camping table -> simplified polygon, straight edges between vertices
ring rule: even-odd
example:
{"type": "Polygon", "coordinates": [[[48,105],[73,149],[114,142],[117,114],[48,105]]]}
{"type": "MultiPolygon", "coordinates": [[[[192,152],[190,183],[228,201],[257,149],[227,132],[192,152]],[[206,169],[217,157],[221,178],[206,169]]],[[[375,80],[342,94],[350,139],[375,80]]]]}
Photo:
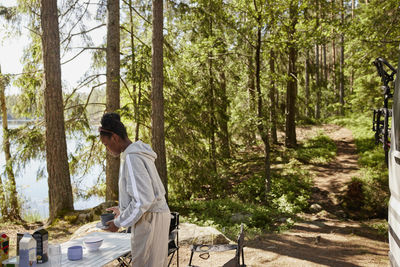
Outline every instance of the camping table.
{"type": "MultiPolygon", "coordinates": [[[[130,233],[122,233],[100,232],[92,232],[85,236],[70,240],[64,243],[61,243],[62,259],[62,266],[75,267],[73,266],[86,267],[94,267],[103,266],[119,258],[127,253],[131,251],[130,239],[131,235],[130,233]],[[81,245],[83,248],[83,256],[82,260],[74,261],[70,261],[67,257],[67,251],[69,246],[81,245]],[[90,252],[84,247],[83,240],[89,237],[103,238],[103,242],[100,248],[96,251],[90,252]]],[[[37,267],[50,267],[50,263],[47,262],[42,264],[37,264],[37,267]]]]}

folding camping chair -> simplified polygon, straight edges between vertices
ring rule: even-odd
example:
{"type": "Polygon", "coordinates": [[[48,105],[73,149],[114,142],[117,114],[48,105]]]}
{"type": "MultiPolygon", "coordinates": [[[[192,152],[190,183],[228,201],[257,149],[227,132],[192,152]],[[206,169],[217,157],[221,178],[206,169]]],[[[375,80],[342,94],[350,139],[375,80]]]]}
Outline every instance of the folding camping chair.
{"type": "MultiPolygon", "coordinates": [[[[169,259],[168,265],[169,267],[176,252],[177,263],[177,267],[179,267],[179,237],[178,233],[179,227],[179,213],[177,212],[171,212],[171,217],[169,233],[168,251],[168,255],[169,259]]],[[[130,252],[119,258],[118,259],[118,263],[117,267],[127,267],[131,265],[132,258],[130,252]]],[[[131,228],[129,227],[126,232],[129,233],[131,232],[131,228]]]]}
{"type": "Polygon", "coordinates": [[[179,213],[177,212],[171,212],[171,218],[169,234],[168,253],[169,260],[168,265],[169,267],[176,252],[177,266],[178,267],[179,267],[179,236],[178,232],[179,228],[179,213]]]}
{"type": "Polygon", "coordinates": [[[244,260],[244,255],[243,251],[244,243],[244,237],[243,224],[241,224],[240,231],[239,236],[238,234],[237,244],[231,244],[209,245],[205,245],[197,244],[191,246],[191,254],[189,263],[188,267],[198,267],[191,264],[192,263],[193,256],[195,252],[200,253],[200,257],[203,259],[209,259],[209,252],[221,252],[231,250],[236,250],[235,255],[232,259],[225,263],[222,267],[246,267],[244,260]],[[242,259],[242,263],[240,265],[240,258],[242,259]]]}

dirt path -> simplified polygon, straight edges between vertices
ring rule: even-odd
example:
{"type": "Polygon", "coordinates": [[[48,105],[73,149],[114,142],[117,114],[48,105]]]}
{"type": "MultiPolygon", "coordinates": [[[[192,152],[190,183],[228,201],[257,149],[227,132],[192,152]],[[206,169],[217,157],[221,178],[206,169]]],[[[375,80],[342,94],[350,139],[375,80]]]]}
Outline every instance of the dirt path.
{"type": "MultiPolygon", "coordinates": [[[[357,174],[358,170],[356,149],[351,131],[334,125],[327,125],[317,128],[298,128],[298,140],[305,136],[309,136],[322,129],[337,144],[337,157],[330,164],[314,166],[311,170],[315,173],[313,200],[322,206],[323,210],[315,214],[302,214],[303,222],[297,223],[290,231],[279,234],[268,234],[261,236],[256,240],[248,241],[244,250],[246,266],[336,266],[340,267],[371,266],[389,266],[388,256],[388,243],[372,229],[362,222],[340,219],[342,212],[338,206],[338,196],[344,188],[345,183],[357,174]]],[[[202,260],[196,254],[192,263],[198,266],[220,266],[232,257],[232,253],[215,253],[207,260],[202,260]]],[[[185,246],[180,248],[180,266],[187,266],[190,255],[189,247],[185,246]]]]}

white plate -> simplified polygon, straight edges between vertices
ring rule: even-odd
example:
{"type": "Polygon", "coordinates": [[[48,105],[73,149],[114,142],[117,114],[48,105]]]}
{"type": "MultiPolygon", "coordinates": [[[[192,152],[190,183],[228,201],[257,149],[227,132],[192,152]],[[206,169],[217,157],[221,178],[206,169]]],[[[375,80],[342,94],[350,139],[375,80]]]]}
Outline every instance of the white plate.
{"type": "Polygon", "coordinates": [[[99,221],[96,225],[96,227],[103,230],[109,228],[106,226],[102,225],[101,221],[100,223],[99,221]]]}

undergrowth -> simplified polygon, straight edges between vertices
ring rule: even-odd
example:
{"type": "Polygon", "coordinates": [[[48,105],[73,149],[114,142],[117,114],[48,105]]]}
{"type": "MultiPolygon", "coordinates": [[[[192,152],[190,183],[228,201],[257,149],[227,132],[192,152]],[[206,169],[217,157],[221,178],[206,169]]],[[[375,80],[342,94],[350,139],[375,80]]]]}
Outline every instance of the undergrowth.
{"type": "Polygon", "coordinates": [[[230,163],[229,167],[222,171],[229,181],[224,184],[231,184],[231,188],[222,188],[222,192],[217,193],[222,197],[183,200],[173,196],[169,195],[169,203],[171,210],[180,212],[184,221],[204,226],[212,226],[220,230],[230,238],[236,238],[241,223],[245,224],[246,234],[249,238],[265,232],[278,232],[286,229],[294,223],[297,213],[308,209],[312,183],[312,175],[307,169],[306,164],[329,162],[336,154],[336,147],[333,141],[321,132],[301,144],[295,149],[288,149],[281,146],[275,147],[271,154],[271,192],[265,192],[264,164],[264,159],[260,149],[248,150],[244,153],[238,153],[230,163]]]}

